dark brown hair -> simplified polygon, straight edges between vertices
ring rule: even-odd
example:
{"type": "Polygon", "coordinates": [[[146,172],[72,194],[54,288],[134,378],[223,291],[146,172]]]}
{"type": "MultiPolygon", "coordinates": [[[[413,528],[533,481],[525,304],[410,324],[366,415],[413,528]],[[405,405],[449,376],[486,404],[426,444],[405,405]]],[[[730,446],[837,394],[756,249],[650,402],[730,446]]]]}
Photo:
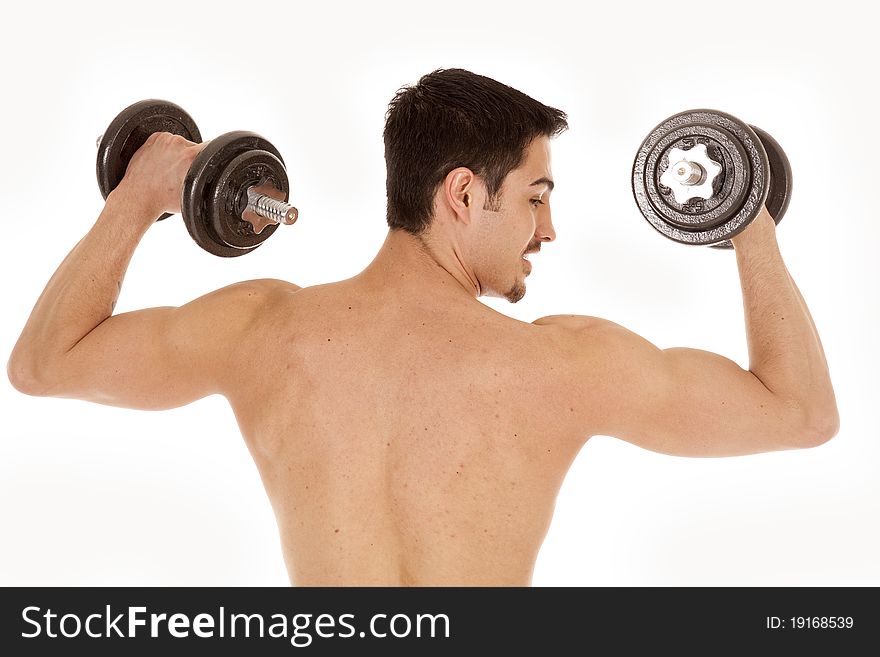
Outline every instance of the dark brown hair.
{"type": "Polygon", "coordinates": [[[400,88],[389,105],[384,131],[385,154],[387,174],[387,222],[390,228],[405,230],[415,235],[421,234],[428,226],[432,217],[434,193],[450,170],[466,166],[485,180],[491,202],[495,199],[508,173],[519,166],[529,145],[536,138],[542,136],[554,137],[568,128],[566,113],[545,105],[519,91],[489,78],[460,69],[440,69],[422,77],[416,85],[400,88]]]}

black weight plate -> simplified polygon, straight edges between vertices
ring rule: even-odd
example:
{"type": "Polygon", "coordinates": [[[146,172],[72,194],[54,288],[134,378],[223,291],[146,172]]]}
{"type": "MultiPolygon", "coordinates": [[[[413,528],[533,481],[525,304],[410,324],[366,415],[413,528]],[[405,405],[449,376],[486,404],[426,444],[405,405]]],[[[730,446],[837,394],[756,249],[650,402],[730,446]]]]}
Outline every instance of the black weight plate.
{"type": "Polygon", "coordinates": [[[270,184],[282,192],[286,201],[289,193],[288,180],[284,166],[280,159],[267,150],[250,150],[239,154],[223,168],[213,189],[212,202],[210,208],[210,216],[215,234],[228,245],[241,249],[253,248],[267,239],[277,229],[278,224],[267,225],[258,235],[254,230],[252,224],[242,219],[242,215],[248,204],[247,190],[254,185],[270,184]]]}
{"type": "MultiPolygon", "coordinates": [[[[149,99],[132,104],[115,117],[99,140],[96,168],[99,187],[104,200],[122,179],[133,155],[144,143],[150,135],[156,132],[167,132],[182,136],[188,140],[197,143],[202,141],[200,133],[195,123],[188,113],[177,105],[168,101],[153,99],[149,99]]],[[[172,215],[165,213],[158,220],[164,219],[172,215]]]]}
{"type": "Polygon", "coordinates": [[[645,181],[653,180],[655,184],[645,186],[652,205],[665,222],[688,231],[707,231],[726,222],[738,212],[748,191],[748,182],[751,178],[751,168],[744,150],[736,137],[723,129],[700,125],[688,125],[670,132],[659,141],[651,152],[646,163],[645,181]],[[713,196],[709,199],[693,198],[682,204],[677,202],[671,190],[660,183],[661,176],[670,165],[669,154],[673,148],[683,148],[687,150],[698,144],[704,144],[712,159],[720,164],[723,169],[713,184],[713,196]]]}
{"type": "Polygon", "coordinates": [[[793,185],[791,166],[785,153],[777,141],[766,132],[753,125],[751,126],[760,139],[767,153],[770,170],[770,182],[768,194],[765,204],[769,213],[778,225],[786,211],[790,202],[793,185]]]}
{"type": "Polygon", "coordinates": [[[698,109],[679,113],[658,124],[644,140],[638,151],[633,165],[632,178],[633,193],[639,209],[652,226],[668,238],[687,244],[715,244],[740,232],[757,213],[767,194],[768,158],[761,141],[748,125],[728,114],[714,110],[698,109]],[[673,142],[690,138],[697,144],[701,141],[716,142],[715,156],[721,155],[724,179],[718,183],[726,187],[728,195],[733,194],[733,202],[727,203],[727,196],[717,199],[710,199],[714,204],[694,204],[690,212],[677,212],[682,207],[666,199],[659,188],[659,176],[669,163],[662,160],[673,142]],[[712,208],[707,217],[699,217],[708,207],[712,208]]]}
{"type": "MultiPolygon", "coordinates": [[[[256,236],[257,240],[249,240],[236,235],[228,243],[218,233],[214,225],[223,225],[223,219],[215,216],[215,202],[221,198],[225,206],[226,192],[218,192],[217,187],[226,170],[238,156],[251,151],[265,151],[271,154],[283,165],[283,159],[275,147],[261,136],[251,132],[234,131],[213,139],[197,156],[191,165],[185,180],[181,207],[185,224],[190,234],[197,244],[210,253],[223,257],[234,257],[246,254],[258,246],[273,233],[277,226],[269,226],[256,236]]],[[[275,186],[281,185],[285,194],[289,191],[286,175],[275,186]]],[[[234,193],[229,195],[230,203],[237,207],[240,202],[234,193]]],[[[249,223],[242,221],[244,233],[254,231],[249,223]]]]}
{"type": "MultiPolygon", "coordinates": [[[[769,187],[765,205],[770,215],[778,225],[786,211],[790,201],[793,181],[791,167],[788,159],[778,142],[767,133],[754,125],[749,125],[760,140],[767,154],[769,166],[769,187]]],[[[732,249],[733,246],[729,239],[712,245],[713,248],[732,249]]]]}

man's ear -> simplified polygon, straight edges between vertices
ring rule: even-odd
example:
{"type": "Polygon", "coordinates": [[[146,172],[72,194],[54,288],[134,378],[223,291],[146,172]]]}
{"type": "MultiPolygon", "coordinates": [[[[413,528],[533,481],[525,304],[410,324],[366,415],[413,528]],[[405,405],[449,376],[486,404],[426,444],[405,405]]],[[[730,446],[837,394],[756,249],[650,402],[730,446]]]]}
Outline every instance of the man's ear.
{"type": "Polygon", "coordinates": [[[470,223],[471,217],[470,212],[476,205],[474,201],[474,189],[476,185],[476,175],[469,169],[465,167],[459,167],[449,172],[444,180],[444,200],[457,219],[466,224],[470,223]]]}

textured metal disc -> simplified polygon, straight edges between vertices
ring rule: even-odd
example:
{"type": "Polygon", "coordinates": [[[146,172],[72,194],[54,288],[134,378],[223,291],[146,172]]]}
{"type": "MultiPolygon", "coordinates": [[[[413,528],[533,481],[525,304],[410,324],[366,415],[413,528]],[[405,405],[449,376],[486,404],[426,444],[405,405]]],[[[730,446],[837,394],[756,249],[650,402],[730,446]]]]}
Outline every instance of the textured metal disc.
{"type": "Polygon", "coordinates": [[[760,140],[750,126],[728,114],[714,110],[698,109],[679,113],[658,124],[644,140],[637,153],[632,170],[632,189],[639,209],[653,227],[668,238],[687,244],[718,244],[739,233],[756,216],[768,194],[768,157],[760,140]],[[690,145],[705,144],[708,151],[721,166],[722,172],[713,184],[713,193],[711,199],[692,199],[684,203],[677,203],[669,192],[660,182],[660,178],[669,166],[668,155],[672,148],[690,145]]]}
{"type": "Polygon", "coordinates": [[[780,222],[787,209],[790,202],[793,186],[792,170],[788,159],[778,142],[766,132],[753,125],[751,126],[760,139],[767,153],[770,167],[770,181],[766,205],[768,211],[777,225],[780,222]]]}
{"type": "MultiPolygon", "coordinates": [[[[770,215],[778,225],[786,211],[790,201],[793,181],[791,167],[788,159],[778,142],[767,133],[756,126],[750,126],[760,139],[768,156],[769,168],[769,187],[765,205],[770,215]]],[[[729,249],[734,247],[729,239],[710,246],[714,248],[729,249]]]]}
{"type": "MultiPolygon", "coordinates": [[[[110,124],[100,139],[98,147],[96,170],[100,190],[105,200],[125,175],[127,167],[133,155],[144,143],[150,135],[156,132],[167,132],[182,136],[188,140],[197,143],[202,141],[200,133],[193,119],[179,106],[168,101],[153,99],[136,102],[122,111],[110,124]]],[[[164,219],[172,215],[165,213],[158,220],[164,219]]]]}
{"type": "Polygon", "coordinates": [[[182,207],[184,221],[188,231],[197,244],[210,253],[223,257],[234,257],[246,254],[260,245],[277,230],[277,225],[270,225],[256,235],[251,224],[240,218],[246,206],[248,187],[268,181],[287,195],[289,191],[289,184],[281,155],[273,145],[261,136],[251,132],[237,131],[228,133],[210,141],[193,162],[185,180],[182,207]]]}
{"type": "Polygon", "coordinates": [[[646,191],[653,205],[666,222],[688,231],[707,231],[726,222],[738,212],[748,192],[747,182],[751,177],[751,167],[747,157],[737,138],[724,129],[699,125],[690,125],[671,131],[660,139],[646,161],[645,179],[654,183],[646,186],[646,191]],[[677,201],[669,188],[662,185],[661,176],[673,163],[669,162],[669,154],[674,148],[689,149],[699,144],[706,146],[708,152],[721,166],[721,173],[714,181],[712,198],[707,199],[693,198],[682,204],[677,201]],[[730,175],[734,171],[739,175],[730,175]]]}

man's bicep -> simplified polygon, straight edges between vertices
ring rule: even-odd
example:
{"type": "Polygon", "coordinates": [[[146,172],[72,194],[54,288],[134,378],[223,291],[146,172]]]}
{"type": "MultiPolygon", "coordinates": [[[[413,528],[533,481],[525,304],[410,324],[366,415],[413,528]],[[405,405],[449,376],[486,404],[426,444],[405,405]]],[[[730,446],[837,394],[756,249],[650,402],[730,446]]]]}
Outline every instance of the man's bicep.
{"type": "Polygon", "coordinates": [[[256,281],[233,285],[208,294],[180,307],[160,307],[124,313],[110,317],[85,336],[62,359],[47,395],[69,397],[110,405],[149,410],[172,408],[184,405],[211,394],[224,392],[222,385],[231,363],[227,362],[234,345],[239,344],[266,292],[256,281]]]}
{"type": "Polygon", "coordinates": [[[587,355],[584,379],[588,386],[595,386],[598,403],[592,410],[596,424],[595,433],[617,437],[652,451],[679,456],[729,456],[758,453],[803,446],[803,437],[798,435],[798,411],[778,398],[751,373],[725,357],[706,351],[684,348],[660,349],[641,337],[617,325],[609,323],[595,329],[592,336],[585,336],[587,355]]]}

